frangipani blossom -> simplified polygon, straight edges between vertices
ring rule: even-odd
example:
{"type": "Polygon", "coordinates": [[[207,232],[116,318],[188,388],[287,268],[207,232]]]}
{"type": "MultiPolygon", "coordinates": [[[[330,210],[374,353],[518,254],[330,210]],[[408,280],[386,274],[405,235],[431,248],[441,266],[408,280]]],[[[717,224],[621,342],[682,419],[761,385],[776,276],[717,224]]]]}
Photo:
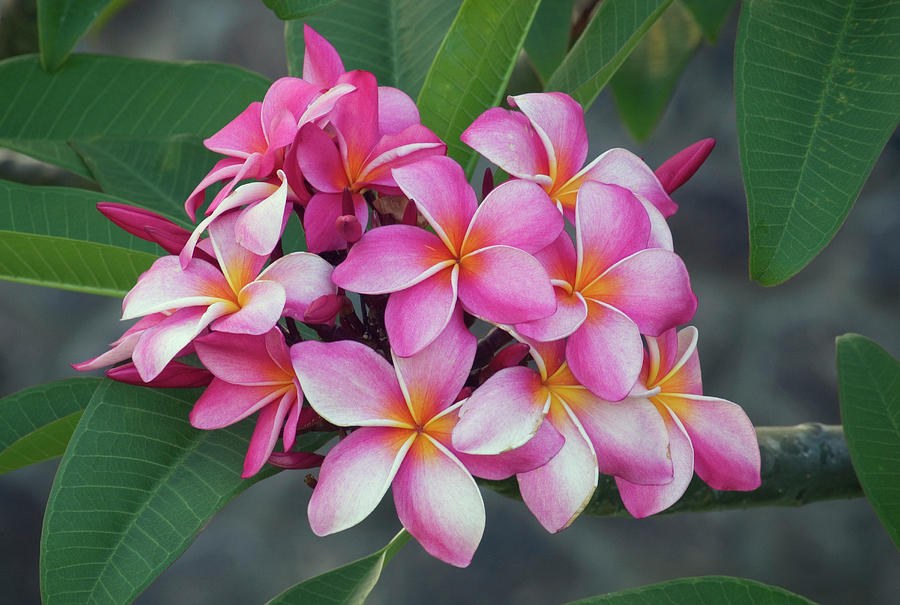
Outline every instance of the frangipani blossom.
{"type": "Polygon", "coordinates": [[[564,360],[565,342],[557,341],[548,343],[529,342],[538,371],[519,366],[500,370],[478,388],[460,409],[460,419],[453,431],[452,438],[454,447],[463,452],[482,455],[497,454],[522,445],[550,427],[565,438],[565,444],[546,465],[517,475],[521,495],[528,508],[548,531],[555,533],[569,526],[588,503],[598,483],[598,472],[626,477],[637,483],[664,483],[672,480],[672,464],[668,457],[665,426],[651,404],[627,405],[603,401],[578,382],[564,360]]]}
{"type": "Polygon", "coordinates": [[[333,281],[342,288],[366,294],[391,293],[385,312],[385,323],[392,349],[399,356],[413,355],[432,342],[447,324],[458,298],[469,313],[496,323],[515,323],[548,316],[554,312],[556,303],[547,272],[531,254],[547,246],[562,232],[563,220],[541,188],[526,181],[512,181],[496,187],[479,206],[461,168],[449,157],[431,157],[411,165],[393,169],[394,178],[436,233],[408,225],[389,225],[370,230],[351,249],[345,261],[334,270],[333,281]]]}
{"type": "Polygon", "coordinates": [[[688,327],[678,331],[668,330],[657,338],[647,337],[647,350],[640,378],[631,395],[620,404],[631,406],[652,403],[665,423],[674,473],[673,481],[664,485],[637,485],[623,477],[615,478],[624,504],[632,515],[639,518],[660,512],[675,503],[685,491],[695,471],[712,489],[750,491],[760,486],[760,452],[755,431],[749,419],[740,406],[727,400],[703,395],[697,345],[697,328],[688,327]]]}
{"type": "Polygon", "coordinates": [[[269,331],[283,314],[302,320],[309,304],[318,297],[335,293],[336,289],[330,279],[332,268],[326,261],[313,254],[297,252],[283,256],[260,273],[268,257],[254,254],[238,244],[235,237],[235,226],[238,216],[233,212],[210,224],[210,247],[216,258],[218,267],[198,258],[183,270],[177,256],[161,257],[141,277],[123,301],[123,320],[171,310],[172,314],[143,332],[134,347],[132,357],[143,381],[150,381],[186,346],[208,326],[213,330],[241,334],[263,334],[269,331]]]}
{"type": "Polygon", "coordinates": [[[651,227],[645,208],[629,190],[614,185],[586,182],[579,191],[575,211],[576,247],[566,233],[562,233],[555,242],[536,255],[548,270],[557,296],[557,312],[552,316],[516,326],[518,333],[535,340],[552,341],[567,337],[566,356],[570,368],[581,383],[599,396],[611,401],[621,400],[631,391],[640,371],[643,353],[640,334],[655,335],[691,320],[697,305],[685,266],[679,257],[669,250],[648,247],[651,227]]]}
{"type": "MultiPolygon", "coordinates": [[[[196,402],[190,414],[191,426],[202,429],[216,429],[231,425],[258,411],[259,415],[244,463],[242,477],[247,478],[257,474],[273,451],[280,432],[285,453],[293,447],[302,413],[303,394],[292,366],[289,350],[280,331],[274,328],[261,335],[211,333],[195,341],[195,349],[202,362],[216,377],[196,402]]],[[[307,416],[315,416],[310,408],[303,408],[307,416]]]]}

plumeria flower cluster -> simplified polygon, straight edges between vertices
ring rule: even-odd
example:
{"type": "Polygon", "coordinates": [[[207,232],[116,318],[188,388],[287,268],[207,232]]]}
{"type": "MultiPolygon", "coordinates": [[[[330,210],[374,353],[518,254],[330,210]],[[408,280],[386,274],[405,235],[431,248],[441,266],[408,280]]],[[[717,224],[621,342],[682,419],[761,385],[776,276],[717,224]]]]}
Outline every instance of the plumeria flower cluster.
{"type": "Polygon", "coordinates": [[[460,138],[512,177],[495,188],[488,170],[480,202],[459,164],[445,156],[446,144],[421,123],[414,102],[400,90],[379,86],[370,72],[346,71],[334,48],[307,26],[303,78],[279,78],[266,94],[204,143],[223,156],[184,204],[193,232],[149,211],[107,202],[98,206],[107,217],[138,237],[157,242],[171,255],[159,258],[124,298],[122,319],[139,319],[107,352],[74,366],[81,371],[105,367],[113,379],[154,387],[206,387],[189,416],[198,429],[217,429],[257,415],[242,474],[250,478],[268,463],[287,468],[320,468],[307,513],[318,536],[340,531],[363,521],[391,488],[400,522],[429,553],[453,565],[468,565],[482,536],[486,512],[474,477],[501,479],[515,476],[525,503],[546,529],[554,533],[570,525],[589,502],[601,473],[613,475],[626,508],[637,518],[657,513],[679,500],[694,472],[715,489],[752,490],[760,484],[760,459],[754,429],[739,405],[702,394],[696,328],[686,327],[697,307],[685,265],[675,252],[666,219],[678,209],[669,194],[689,178],[711,151],[711,139],[691,145],[654,171],[627,150],[613,149],[585,165],[588,146],[582,108],[564,93],[525,94],[508,99],[512,110],[492,108],[476,119],[460,138]],[[340,439],[325,455],[297,448],[298,434],[332,430],[340,439]],[[299,219],[307,249],[285,250],[285,228],[299,219]],[[473,333],[486,327],[491,331],[479,341],[473,333]]]}

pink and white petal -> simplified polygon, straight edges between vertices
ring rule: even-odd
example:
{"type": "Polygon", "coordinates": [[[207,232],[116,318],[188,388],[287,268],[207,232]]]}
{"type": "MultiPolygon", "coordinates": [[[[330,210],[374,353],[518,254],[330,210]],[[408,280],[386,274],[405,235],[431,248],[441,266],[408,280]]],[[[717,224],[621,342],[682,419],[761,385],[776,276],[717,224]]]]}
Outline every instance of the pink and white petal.
{"type": "Polygon", "coordinates": [[[419,112],[414,101],[404,92],[396,88],[387,86],[378,86],[378,121],[380,133],[389,135],[398,133],[409,127],[420,122],[419,112]]]}
{"type": "Polygon", "coordinates": [[[615,148],[607,151],[593,161],[576,175],[575,179],[614,184],[629,189],[637,195],[646,199],[658,209],[667,218],[675,213],[677,205],[669,196],[651,169],[637,156],[631,152],[620,148],[615,148]]]}
{"type": "Polygon", "coordinates": [[[299,117],[298,124],[300,126],[310,122],[316,123],[319,127],[325,127],[328,122],[328,116],[338,101],[347,94],[355,90],[355,86],[347,83],[338,83],[324,92],[313,100],[299,117]]]}
{"type": "Polygon", "coordinates": [[[392,358],[399,385],[406,395],[414,418],[421,427],[452,404],[463,387],[469,375],[475,355],[477,343],[475,336],[469,332],[463,321],[461,310],[457,309],[451,315],[445,327],[431,343],[413,356],[399,357],[395,353],[392,358]]]}
{"type": "Polygon", "coordinates": [[[345,72],[343,64],[338,53],[330,43],[308,25],[304,23],[304,44],[303,79],[321,88],[329,88],[333,86],[341,75],[345,72]]]}
{"type": "Polygon", "coordinates": [[[303,114],[307,107],[320,93],[319,87],[305,80],[293,77],[283,77],[276,80],[269,88],[262,103],[260,119],[269,148],[277,149],[291,144],[297,132],[299,117],[303,114]]]}
{"type": "Polygon", "coordinates": [[[450,321],[456,306],[458,287],[458,267],[455,265],[444,269],[411,287],[391,293],[385,311],[385,325],[392,351],[398,356],[407,357],[416,354],[432,343],[444,330],[450,321]]]}
{"type": "Polygon", "coordinates": [[[254,386],[264,386],[283,385],[291,380],[293,372],[288,373],[273,360],[266,342],[271,337],[283,338],[278,329],[274,328],[264,335],[233,334],[222,332],[212,332],[194,341],[195,350],[203,365],[218,378],[235,385],[254,386]]]}
{"type": "Polygon", "coordinates": [[[673,328],[657,336],[646,336],[647,350],[646,363],[647,367],[646,386],[655,387],[666,377],[675,366],[679,359],[678,350],[679,340],[677,331],[673,328]]]}
{"type": "Polygon", "coordinates": [[[575,246],[568,232],[563,231],[551,244],[534,254],[535,258],[544,266],[552,280],[564,282],[573,288],[577,274],[577,255],[575,246]]]}
{"type": "Polygon", "coordinates": [[[690,321],[697,309],[697,300],[691,288],[689,275],[682,260],[675,253],[662,249],[645,249],[623,259],[611,267],[583,291],[585,298],[600,300],[620,310],[635,322],[642,333],[655,336],[666,330],[690,321]]]}
{"type": "Polygon", "coordinates": [[[548,463],[532,471],[518,474],[517,478],[523,501],[545,529],[553,534],[567,528],[587,505],[598,483],[597,459],[590,441],[577,421],[563,405],[556,401],[551,406],[548,419],[565,440],[561,449],[548,463]]]}
{"type": "Polygon", "coordinates": [[[286,293],[286,301],[282,314],[302,321],[309,305],[319,297],[337,293],[337,289],[331,279],[333,267],[318,255],[305,252],[294,252],[278,259],[260,274],[256,281],[271,281],[280,284],[286,293]]]}
{"type": "Polygon", "coordinates": [[[444,243],[454,254],[458,254],[470,222],[477,209],[477,203],[474,191],[469,184],[461,167],[452,158],[441,156],[430,156],[416,163],[396,168],[392,172],[394,179],[405,195],[414,201],[417,209],[432,227],[444,243]]]}
{"type": "Polygon", "coordinates": [[[257,335],[264,334],[274,327],[281,315],[285,305],[286,296],[284,288],[279,283],[263,280],[248,283],[238,294],[239,310],[228,315],[218,318],[210,326],[213,330],[238,334],[244,334],[257,335]]]}
{"type": "Polygon", "coordinates": [[[82,362],[70,364],[76,371],[90,371],[98,369],[130,359],[133,351],[143,331],[143,330],[125,335],[112,345],[112,348],[96,357],[82,362]]]}
{"type": "Polygon", "coordinates": [[[673,477],[670,483],[658,485],[637,485],[617,476],[615,480],[623,503],[630,514],[636,518],[644,518],[666,509],[679,500],[688,486],[693,475],[694,453],[689,437],[680,421],[668,410],[664,408],[660,411],[664,415],[669,441],[669,450],[673,466],[673,477]]]}
{"type": "Polygon", "coordinates": [[[675,250],[671,232],[665,218],[659,210],[643,197],[638,198],[648,215],[650,222],[650,233],[647,248],[660,248],[671,251],[675,250]]]}
{"type": "Polygon", "coordinates": [[[453,430],[452,442],[455,449],[469,454],[494,455],[521,447],[533,437],[542,423],[549,406],[549,393],[542,383],[540,375],[531,368],[516,366],[499,371],[476,389],[460,409],[459,421],[453,430]]]}
{"type": "Polygon", "coordinates": [[[533,256],[519,249],[506,246],[490,246],[469,254],[460,261],[459,288],[459,298],[469,312],[488,321],[507,324],[515,324],[550,316],[555,312],[557,303],[553,287],[545,270],[533,256]]]}
{"type": "Polygon", "coordinates": [[[319,127],[312,123],[307,123],[302,126],[295,141],[296,155],[299,167],[303,175],[315,189],[322,192],[339,193],[351,184],[346,173],[345,168],[335,141],[319,127]]]}
{"type": "Polygon", "coordinates": [[[638,326],[623,313],[607,305],[588,300],[588,317],[581,327],[569,337],[566,350],[566,358],[570,369],[578,381],[598,396],[608,401],[618,401],[626,397],[636,382],[642,365],[643,349],[638,326]]]}
{"type": "Polygon", "coordinates": [[[650,231],[650,221],[647,213],[637,198],[628,190],[618,186],[592,182],[585,182],[578,192],[576,208],[576,242],[579,271],[577,287],[582,288],[618,261],[647,247],[650,231]]]}
{"type": "Polygon", "coordinates": [[[205,196],[205,190],[212,184],[223,180],[232,179],[239,173],[244,163],[244,158],[236,158],[228,157],[218,161],[211,170],[194,189],[185,202],[185,211],[193,222],[196,217],[196,212],[200,205],[204,202],[205,196]]]}
{"type": "Polygon", "coordinates": [[[296,399],[293,393],[287,393],[277,402],[273,402],[263,408],[260,412],[245,458],[241,477],[245,479],[252,477],[263,467],[273,451],[283,424],[286,417],[296,399]]]}
{"type": "Polygon", "coordinates": [[[480,115],[460,136],[461,141],[471,147],[512,176],[531,181],[545,187],[554,183],[551,177],[547,153],[543,143],[528,118],[520,113],[499,108],[491,108],[480,115]]]}
{"type": "Polygon", "coordinates": [[[241,113],[212,136],[204,140],[204,145],[212,151],[234,157],[247,158],[254,153],[264,153],[268,146],[261,122],[262,102],[253,102],[241,113]]]}
{"type": "Polygon", "coordinates": [[[216,429],[231,425],[247,417],[265,406],[278,401],[284,396],[286,387],[234,385],[218,378],[212,382],[198,399],[189,415],[191,425],[200,429],[216,429]]]}
{"type": "Polygon", "coordinates": [[[563,232],[564,222],[562,215],[541,187],[531,182],[523,180],[512,180],[499,185],[490,192],[478,208],[468,227],[461,255],[492,245],[505,245],[521,249],[530,253],[534,253],[550,245],[563,232]]]}
{"type": "Polygon", "coordinates": [[[414,425],[393,368],[386,360],[369,347],[355,341],[341,341],[326,343],[315,341],[304,341],[291,346],[291,359],[302,389],[311,405],[317,413],[330,422],[339,426],[403,426],[411,429],[414,425]]]}
{"type": "Polygon", "coordinates": [[[459,460],[443,446],[424,434],[414,442],[394,479],[393,490],[395,504],[400,522],[428,553],[452,565],[464,567],[470,563],[484,530],[485,514],[483,502],[475,481],[459,460]]]}
{"type": "Polygon", "coordinates": [[[353,85],[355,90],[343,96],[335,105],[331,113],[331,122],[336,131],[336,137],[349,181],[354,182],[363,171],[363,167],[372,149],[376,144],[379,137],[378,126],[378,95],[376,79],[372,73],[356,70],[343,74],[339,82],[353,85]]]}
{"type": "Polygon", "coordinates": [[[467,468],[472,475],[491,480],[501,480],[517,474],[528,472],[544,466],[560,451],[566,441],[549,421],[544,420],[533,437],[522,446],[496,455],[472,455],[454,451],[454,453],[467,468]]]}
{"type": "Polygon", "coordinates": [[[360,522],[374,510],[395,478],[413,441],[418,441],[415,430],[379,427],[363,427],[354,431],[330,450],[322,464],[317,484],[308,506],[308,515],[311,528],[316,535],[322,536],[344,530],[360,522]]]}
{"type": "MultiPolygon", "coordinates": [[[[691,325],[677,332],[677,337],[673,337],[667,340],[678,347],[673,352],[673,362],[669,364],[667,372],[658,383],[663,393],[673,393],[689,395],[702,395],[702,384],[701,371],[697,347],[698,335],[697,329],[691,325]]],[[[665,334],[671,334],[668,330],[665,334]]]]}
{"type": "Polygon", "coordinates": [[[264,199],[251,205],[241,212],[235,224],[235,234],[237,243],[256,255],[269,255],[275,248],[284,230],[293,205],[288,203],[287,198],[288,184],[283,172],[278,171],[283,183],[273,193],[264,199]]]}
{"type": "Polygon", "coordinates": [[[519,108],[528,118],[534,126],[546,147],[548,157],[552,158],[550,175],[556,183],[565,183],[581,168],[587,156],[588,144],[583,108],[571,97],[563,93],[553,92],[551,93],[532,93],[509,97],[510,104],[519,108]]]}
{"type": "Polygon", "coordinates": [[[653,172],[666,192],[671,193],[682,185],[696,172],[706,159],[715,145],[715,138],[707,138],[690,145],[667,160],[653,172]]]}
{"type": "MultiPolygon", "coordinates": [[[[316,193],[311,198],[304,213],[304,228],[306,235],[307,247],[310,252],[317,253],[334,250],[341,250],[347,248],[347,241],[336,228],[336,221],[343,215],[342,202],[342,193],[316,193]]],[[[364,229],[368,221],[368,207],[363,196],[353,193],[352,198],[355,216],[364,229]]]]}
{"type": "Polygon", "coordinates": [[[139,277],[137,283],[123,300],[123,320],[177,308],[209,305],[221,300],[234,300],[234,295],[220,271],[207,262],[200,260],[193,263],[186,269],[182,270],[178,256],[165,256],[156,260],[151,267],[139,277]]]}
{"type": "Polygon", "coordinates": [[[760,453],[756,433],[747,415],[739,405],[726,400],[713,397],[665,395],[664,401],[680,419],[692,442],[694,451],[694,470],[712,489],[750,491],[760,486],[760,453]]]}
{"type": "Polygon", "coordinates": [[[557,303],[557,311],[549,317],[535,320],[528,322],[516,324],[515,328],[521,335],[536,341],[554,341],[565,338],[575,332],[587,318],[588,307],[583,297],[578,291],[570,294],[560,287],[554,287],[557,303]]]}
{"type": "Polygon", "coordinates": [[[455,262],[438,237],[424,229],[406,225],[389,225],[370,230],[351,248],[345,261],[335,268],[332,279],[335,284],[350,291],[368,294],[377,294],[394,292],[408,288],[435,274],[455,262]]]}
{"type": "Polygon", "coordinates": [[[378,190],[396,190],[399,194],[399,189],[391,173],[392,169],[417,162],[426,157],[434,155],[443,155],[446,151],[446,146],[431,130],[420,124],[414,124],[399,133],[382,136],[374,147],[357,177],[356,187],[360,187],[364,184],[378,190]]]}
{"type": "Polygon", "coordinates": [[[239,213],[233,212],[222,216],[209,226],[210,241],[221,269],[233,291],[238,292],[256,278],[268,259],[268,255],[255,254],[240,245],[237,241],[235,227],[239,217],[239,213]]]}

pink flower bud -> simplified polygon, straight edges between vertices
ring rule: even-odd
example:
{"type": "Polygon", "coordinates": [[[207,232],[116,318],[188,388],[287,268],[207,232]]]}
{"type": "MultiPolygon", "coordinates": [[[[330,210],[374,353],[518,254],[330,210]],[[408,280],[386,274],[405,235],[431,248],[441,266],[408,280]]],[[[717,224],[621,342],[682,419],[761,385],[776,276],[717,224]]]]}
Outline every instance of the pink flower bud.
{"type": "Polygon", "coordinates": [[[172,361],[165,367],[161,373],[149,382],[143,382],[133,362],[127,363],[107,370],[106,375],[113,380],[139,386],[146,386],[158,388],[188,388],[208,386],[214,377],[207,369],[192,366],[176,361],[172,361]]]}
{"type": "Polygon", "coordinates": [[[305,311],[303,321],[306,323],[331,325],[333,323],[336,316],[343,306],[344,296],[333,294],[321,296],[312,301],[305,311]]]}
{"type": "Polygon", "coordinates": [[[268,459],[268,463],[275,466],[286,469],[306,469],[320,466],[325,457],[316,453],[304,452],[272,452],[268,459]]]}
{"type": "Polygon", "coordinates": [[[335,222],[335,228],[342,238],[351,243],[358,241],[362,235],[362,227],[356,216],[351,214],[338,217],[335,222]]]}
{"type": "Polygon", "coordinates": [[[170,254],[178,254],[190,237],[190,232],[158,214],[144,209],[123,204],[108,202],[100,202],[96,205],[100,212],[119,227],[135,236],[158,244],[170,254]]]}
{"type": "Polygon", "coordinates": [[[480,378],[483,383],[486,380],[491,376],[502,369],[518,365],[525,357],[529,352],[529,346],[523,343],[513,343],[497,353],[481,373],[480,378]]]}
{"type": "Polygon", "coordinates": [[[667,160],[654,172],[667,193],[671,193],[682,185],[698,170],[715,146],[715,139],[707,138],[690,145],[667,160]]]}

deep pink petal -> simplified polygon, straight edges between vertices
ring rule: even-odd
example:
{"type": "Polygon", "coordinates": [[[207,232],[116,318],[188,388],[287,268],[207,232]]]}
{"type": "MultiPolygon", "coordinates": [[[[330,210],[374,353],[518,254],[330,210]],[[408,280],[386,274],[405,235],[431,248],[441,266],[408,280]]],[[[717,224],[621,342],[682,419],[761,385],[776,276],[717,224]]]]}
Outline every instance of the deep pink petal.
{"type": "Polygon", "coordinates": [[[196,402],[189,416],[191,425],[200,429],[216,429],[231,425],[247,417],[265,406],[278,401],[285,395],[287,387],[259,386],[246,386],[232,384],[217,378],[207,388],[196,402]]]}
{"type": "Polygon", "coordinates": [[[411,126],[420,122],[419,113],[414,101],[404,92],[396,88],[381,85],[378,89],[378,108],[379,131],[383,134],[396,134],[411,126]]]}
{"type": "Polygon", "coordinates": [[[716,143],[714,138],[706,138],[689,146],[672,156],[656,169],[655,174],[666,193],[672,193],[687,181],[700,167],[711,152],[716,143]]]}
{"type": "Polygon", "coordinates": [[[303,79],[291,77],[282,77],[275,81],[268,90],[262,103],[260,116],[263,130],[269,147],[275,149],[287,146],[293,141],[297,132],[299,119],[313,99],[319,95],[319,87],[303,79]]]}
{"type": "Polygon", "coordinates": [[[398,133],[381,137],[371,152],[357,178],[355,186],[359,188],[364,186],[388,193],[400,194],[400,190],[392,175],[392,169],[415,163],[429,156],[442,155],[446,152],[446,146],[431,130],[420,124],[413,124],[398,133]]]}
{"type": "Polygon", "coordinates": [[[104,374],[111,379],[129,384],[140,386],[147,386],[155,388],[189,388],[204,387],[210,384],[214,377],[208,370],[175,361],[171,361],[151,382],[143,382],[133,362],[126,363],[107,370],[104,374]]]}
{"type": "Polygon", "coordinates": [[[569,294],[560,287],[554,287],[557,303],[557,309],[555,313],[548,317],[523,323],[516,324],[515,330],[525,337],[538,341],[554,341],[567,337],[580,327],[587,317],[588,307],[580,293],[569,294]]]}
{"type": "Polygon", "coordinates": [[[377,85],[374,75],[368,72],[358,70],[349,72],[340,77],[340,81],[355,86],[355,90],[343,96],[335,106],[331,113],[331,122],[334,126],[345,169],[350,182],[355,182],[362,173],[366,162],[379,137],[378,126],[378,96],[377,85]]]}
{"type": "Polygon", "coordinates": [[[613,184],[629,189],[637,195],[646,199],[656,207],[667,218],[677,211],[677,205],[668,195],[653,172],[640,158],[629,151],[620,148],[616,148],[608,151],[597,158],[574,178],[578,179],[613,184]]]}
{"type": "Polygon", "coordinates": [[[472,477],[459,460],[448,451],[424,435],[414,442],[394,479],[393,490],[395,504],[400,521],[429,554],[458,567],[464,567],[469,564],[483,533],[485,522],[485,511],[479,490],[472,477]]]}
{"type": "Polygon", "coordinates": [[[204,140],[204,145],[212,151],[234,157],[247,158],[253,153],[264,153],[268,146],[263,130],[261,120],[262,102],[253,102],[240,114],[215,134],[204,140]]]}
{"type": "Polygon", "coordinates": [[[392,349],[397,356],[406,357],[416,354],[435,340],[448,324],[456,306],[458,287],[458,267],[454,266],[445,269],[408,288],[392,293],[388,300],[385,312],[385,325],[392,349]]]}
{"type": "Polygon", "coordinates": [[[304,23],[304,44],[303,79],[322,88],[328,88],[334,85],[339,77],[345,72],[344,67],[339,55],[332,45],[308,25],[304,23]]]}
{"type": "Polygon", "coordinates": [[[243,158],[234,158],[228,157],[218,161],[210,171],[194,189],[185,202],[185,211],[193,222],[196,218],[196,212],[200,205],[202,205],[205,199],[205,190],[212,184],[223,180],[232,179],[238,175],[244,163],[243,158]]]}
{"type": "Polygon", "coordinates": [[[311,123],[307,123],[300,129],[295,145],[297,149],[296,155],[300,170],[313,187],[322,192],[339,193],[346,187],[351,185],[338,149],[332,138],[317,126],[311,123]]]}
{"type": "Polygon", "coordinates": [[[218,378],[235,385],[254,386],[262,386],[283,385],[291,380],[294,371],[287,372],[272,358],[267,343],[267,338],[274,337],[284,340],[276,327],[265,335],[234,334],[222,332],[212,332],[195,341],[194,346],[200,361],[218,378]]]}
{"type": "MultiPolygon", "coordinates": [[[[343,214],[341,193],[316,193],[310,200],[304,213],[304,227],[308,251],[316,253],[333,250],[340,250],[347,248],[347,241],[336,228],[336,222],[343,214]]],[[[360,225],[364,228],[368,221],[368,207],[362,195],[353,194],[352,198],[355,216],[360,225]]]]}
{"type": "Polygon", "coordinates": [[[270,281],[255,281],[246,285],[238,294],[239,310],[216,320],[211,324],[211,329],[219,331],[241,334],[264,334],[274,327],[281,315],[285,305],[286,295],[284,289],[280,284],[270,281]]]}
{"type": "Polygon", "coordinates": [[[554,92],[550,93],[531,93],[509,98],[510,104],[518,107],[531,121],[545,145],[548,155],[551,159],[551,176],[556,183],[565,183],[581,168],[587,155],[588,145],[587,134],[584,119],[584,110],[574,99],[563,93],[554,92]]]}
{"type": "Polygon", "coordinates": [[[158,243],[171,254],[177,254],[189,236],[188,231],[170,220],[154,212],[125,204],[110,202],[99,202],[95,206],[105,217],[124,230],[142,239],[158,243]],[[174,250],[170,250],[166,245],[172,241],[177,241],[181,239],[181,245],[174,250]],[[153,233],[166,233],[166,240],[160,241],[152,237],[153,233]]]}
{"type": "Polygon", "coordinates": [[[318,255],[304,252],[294,252],[278,259],[263,271],[257,279],[276,282],[282,286],[286,294],[286,301],[282,314],[302,321],[309,305],[319,297],[335,294],[336,288],[331,279],[333,267],[318,255]]]}
{"type": "Polygon", "coordinates": [[[460,139],[479,153],[514,177],[529,180],[548,187],[552,182],[547,153],[543,143],[528,118],[520,113],[499,108],[491,108],[480,115],[461,135],[460,139]]]}
{"type": "Polygon", "coordinates": [[[545,465],[560,451],[566,441],[549,421],[544,421],[530,440],[518,448],[495,455],[476,455],[466,454],[454,451],[454,453],[467,468],[472,475],[491,480],[499,480],[507,478],[513,475],[532,471],[545,465]]]}
{"type": "Polygon", "coordinates": [[[283,424],[286,417],[292,408],[296,407],[297,399],[293,391],[285,394],[277,403],[273,401],[261,410],[248,448],[243,467],[242,478],[249,478],[256,474],[264,465],[273,451],[283,424]]]}
{"type": "Polygon", "coordinates": [[[196,261],[186,269],[182,270],[177,256],[165,256],[156,260],[151,267],[140,276],[137,283],[123,300],[123,320],[177,308],[196,306],[205,306],[221,300],[233,299],[234,295],[220,271],[205,261],[196,261]]]}

